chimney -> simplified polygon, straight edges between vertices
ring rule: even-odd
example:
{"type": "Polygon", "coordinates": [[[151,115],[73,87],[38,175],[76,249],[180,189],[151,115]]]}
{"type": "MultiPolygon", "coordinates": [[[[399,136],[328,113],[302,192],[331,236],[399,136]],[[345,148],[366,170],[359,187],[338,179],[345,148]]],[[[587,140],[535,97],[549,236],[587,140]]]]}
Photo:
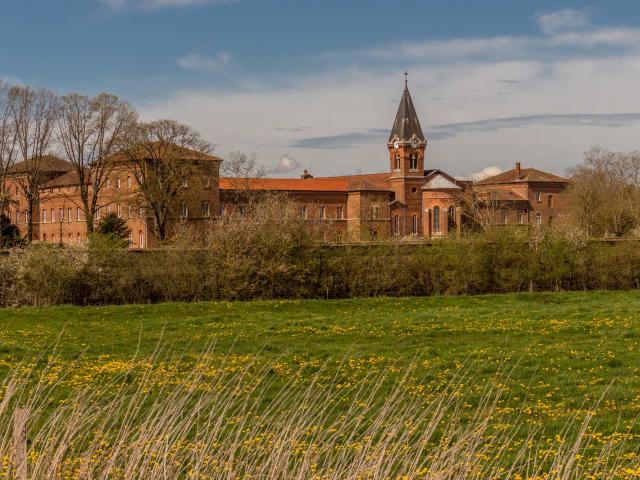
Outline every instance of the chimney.
{"type": "Polygon", "coordinates": [[[515,168],[518,179],[521,175],[521,164],[520,162],[516,162],[515,164],[515,168]]]}
{"type": "Polygon", "coordinates": [[[300,178],[303,179],[308,179],[313,178],[313,176],[306,168],[303,172],[303,173],[300,178]]]}

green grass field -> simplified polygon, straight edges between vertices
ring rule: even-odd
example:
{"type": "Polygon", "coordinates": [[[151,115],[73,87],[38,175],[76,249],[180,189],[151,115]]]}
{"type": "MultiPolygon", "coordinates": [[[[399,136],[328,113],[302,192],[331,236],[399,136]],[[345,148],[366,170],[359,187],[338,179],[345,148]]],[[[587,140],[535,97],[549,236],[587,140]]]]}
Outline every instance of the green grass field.
{"type": "Polygon", "coordinates": [[[384,374],[389,387],[412,367],[405,382],[408,393],[430,397],[463,371],[465,378],[461,393],[469,409],[477,405],[488,382],[498,380],[504,392],[496,408],[502,425],[524,418],[525,423],[542,428],[543,438],[554,439],[572,418],[581,419],[590,409],[596,412],[589,431],[599,443],[612,438],[627,442],[631,451],[639,444],[640,430],[636,418],[640,412],[640,292],[587,292],[583,293],[499,295],[470,297],[384,298],[337,301],[284,301],[75,308],[69,307],[0,310],[0,367],[9,371],[18,362],[46,351],[38,365],[49,364],[47,375],[63,389],[86,385],[119,374],[160,349],[156,356],[167,361],[155,369],[159,384],[179,381],[208,346],[207,358],[219,371],[232,372],[248,368],[250,372],[268,368],[269,385],[264,388],[276,390],[296,378],[301,387],[320,371],[332,389],[349,388],[384,374]]]}

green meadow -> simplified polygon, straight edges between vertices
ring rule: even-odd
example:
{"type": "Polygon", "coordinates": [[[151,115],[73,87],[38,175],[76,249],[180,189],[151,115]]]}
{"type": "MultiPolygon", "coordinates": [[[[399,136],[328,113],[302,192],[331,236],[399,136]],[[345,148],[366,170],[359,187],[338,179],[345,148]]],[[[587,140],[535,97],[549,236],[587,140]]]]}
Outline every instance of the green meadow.
{"type": "MultiPolygon", "coordinates": [[[[257,382],[264,408],[285,387],[289,396],[305,391],[312,379],[326,390],[348,392],[383,378],[376,395],[382,397],[400,383],[408,396],[433,399],[452,382],[470,415],[487,394],[487,384],[497,385],[501,393],[491,413],[496,429],[521,428],[514,438],[522,444],[529,428],[536,428],[541,442],[550,444],[579,424],[586,415],[594,414],[587,430],[593,444],[622,443],[630,456],[640,442],[640,426],[636,425],[640,407],[640,292],[581,292],[577,293],[492,295],[466,297],[378,298],[331,301],[268,301],[90,307],[21,308],[0,310],[0,367],[7,373],[22,363],[53,385],[57,396],[81,387],[104,383],[126,372],[128,383],[134,385],[144,369],[151,370],[155,386],[147,390],[151,397],[166,384],[177,384],[205,357],[211,379],[240,372],[247,383],[257,382]]],[[[340,406],[331,415],[340,416],[340,406]]]]}

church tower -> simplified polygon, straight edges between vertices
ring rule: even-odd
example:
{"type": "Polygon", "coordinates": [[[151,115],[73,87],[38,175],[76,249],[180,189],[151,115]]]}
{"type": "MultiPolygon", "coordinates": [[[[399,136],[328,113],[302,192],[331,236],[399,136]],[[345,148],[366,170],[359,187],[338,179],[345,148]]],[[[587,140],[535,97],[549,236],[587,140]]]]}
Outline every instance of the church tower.
{"type": "Polygon", "coordinates": [[[390,184],[395,193],[395,198],[392,204],[391,233],[399,236],[422,235],[422,194],[421,189],[425,180],[424,165],[427,140],[423,133],[409,90],[405,71],[405,86],[388,142],[388,147],[390,162],[390,184]]]}

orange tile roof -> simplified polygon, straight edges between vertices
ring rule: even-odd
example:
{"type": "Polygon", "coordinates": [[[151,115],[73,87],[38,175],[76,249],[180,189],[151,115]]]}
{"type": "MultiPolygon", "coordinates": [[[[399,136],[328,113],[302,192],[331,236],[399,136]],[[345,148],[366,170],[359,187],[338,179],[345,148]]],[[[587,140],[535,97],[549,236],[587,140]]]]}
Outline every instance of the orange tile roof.
{"type": "MultiPolygon", "coordinates": [[[[62,173],[74,170],[73,164],[69,162],[52,155],[43,155],[45,156],[35,158],[40,158],[40,161],[37,166],[41,172],[52,173],[62,173]]],[[[32,167],[36,164],[33,158],[28,161],[23,161],[13,164],[8,170],[8,174],[21,174],[26,173],[27,169],[32,167]]]]}
{"type": "Polygon", "coordinates": [[[49,188],[67,186],[75,186],[80,185],[80,181],[77,172],[73,171],[56,177],[43,185],[42,188],[49,188]]]}
{"type": "Polygon", "coordinates": [[[492,190],[487,190],[478,192],[478,196],[484,200],[503,201],[523,201],[527,202],[528,200],[523,196],[517,192],[510,190],[494,190],[490,189],[492,190]]]}
{"type": "Polygon", "coordinates": [[[318,177],[302,179],[296,178],[262,178],[236,179],[224,177],[220,177],[220,190],[227,190],[244,189],[270,191],[313,191],[346,192],[360,189],[387,190],[389,189],[388,181],[389,173],[380,174],[358,175],[331,177],[318,177]]]}
{"type": "Polygon", "coordinates": [[[521,168],[519,176],[516,168],[510,170],[474,183],[477,185],[486,185],[507,183],[539,182],[569,183],[569,180],[563,177],[547,172],[542,171],[534,168],[521,168]]]}

